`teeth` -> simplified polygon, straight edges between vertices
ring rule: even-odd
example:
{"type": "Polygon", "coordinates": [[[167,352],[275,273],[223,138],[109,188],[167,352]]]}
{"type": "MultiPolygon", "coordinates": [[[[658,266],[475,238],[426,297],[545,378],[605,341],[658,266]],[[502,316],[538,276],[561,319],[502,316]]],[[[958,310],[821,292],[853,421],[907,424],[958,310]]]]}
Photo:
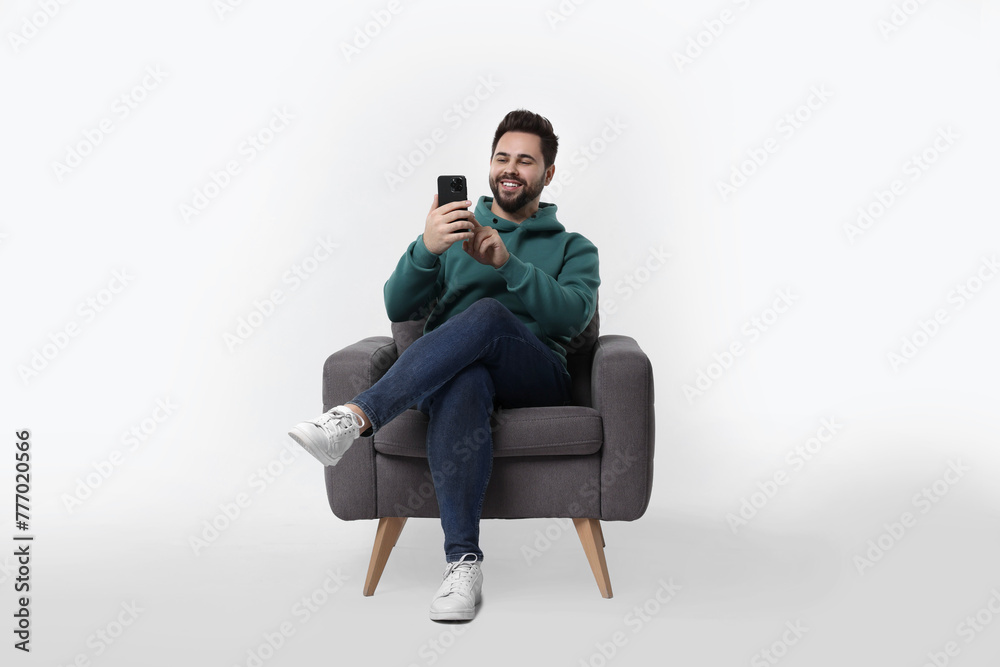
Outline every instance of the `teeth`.
{"type": "Polygon", "coordinates": [[[503,181],[503,185],[507,187],[516,187],[520,185],[519,183],[511,182],[509,181],[505,181],[504,183],[503,181]]]}

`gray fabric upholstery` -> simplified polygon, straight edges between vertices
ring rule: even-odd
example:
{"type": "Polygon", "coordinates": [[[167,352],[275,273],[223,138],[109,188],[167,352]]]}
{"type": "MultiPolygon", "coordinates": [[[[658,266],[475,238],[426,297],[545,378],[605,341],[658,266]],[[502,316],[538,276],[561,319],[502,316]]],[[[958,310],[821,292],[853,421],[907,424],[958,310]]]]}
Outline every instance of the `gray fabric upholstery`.
{"type": "MultiPolygon", "coordinates": [[[[590,517],[605,520],[635,520],[644,514],[651,496],[655,429],[653,379],[650,361],[632,338],[620,335],[599,335],[599,318],[596,314],[588,327],[569,344],[567,360],[572,380],[573,405],[514,409],[498,408],[493,416],[494,465],[483,508],[482,518],[590,517]]],[[[386,516],[440,517],[426,455],[427,416],[411,407],[373,436],[357,440],[337,466],[325,468],[327,494],[331,510],[342,520],[372,519],[386,516]]],[[[329,356],[323,371],[323,411],[347,402],[377,381],[423,330],[424,320],[391,324],[393,338],[381,336],[366,338],[329,356]]]]}
{"type": "MultiPolygon", "coordinates": [[[[366,338],[335,353],[328,358],[324,366],[322,384],[324,412],[335,406],[344,404],[381,378],[397,357],[395,344],[392,338],[382,336],[366,338]]],[[[377,518],[375,453],[370,438],[359,438],[336,467],[325,467],[328,496],[331,508],[337,516],[345,520],[377,518]]]]}
{"type": "MultiPolygon", "coordinates": [[[[572,406],[561,406],[526,408],[501,408],[495,410],[492,425],[493,457],[556,455],[586,455],[598,451],[603,441],[603,428],[601,418],[597,411],[591,408],[572,406]]],[[[376,452],[404,456],[425,457],[428,416],[414,409],[409,409],[384,426],[373,438],[376,452]]],[[[456,443],[456,451],[482,444],[474,441],[467,443],[456,443]]],[[[484,429],[482,443],[486,442],[484,429]]]]}
{"type": "Polygon", "coordinates": [[[398,355],[402,355],[409,346],[418,338],[422,335],[424,325],[427,318],[419,320],[400,322],[391,322],[391,329],[392,336],[396,344],[398,355]]]}
{"type": "Polygon", "coordinates": [[[620,335],[600,336],[595,349],[592,371],[593,405],[599,413],[606,416],[602,451],[601,490],[601,520],[632,520],[644,514],[651,494],[652,483],[655,425],[653,376],[650,362],[632,338],[620,335]]]}
{"type": "MultiPolygon", "coordinates": [[[[600,490],[598,486],[601,467],[600,454],[586,456],[516,457],[495,459],[482,512],[482,518],[529,518],[600,517],[600,490]]],[[[377,501],[381,516],[436,518],[440,516],[430,472],[425,459],[377,454],[378,480],[377,501]]],[[[343,459],[338,466],[326,470],[337,470],[343,463],[343,459]]]]}

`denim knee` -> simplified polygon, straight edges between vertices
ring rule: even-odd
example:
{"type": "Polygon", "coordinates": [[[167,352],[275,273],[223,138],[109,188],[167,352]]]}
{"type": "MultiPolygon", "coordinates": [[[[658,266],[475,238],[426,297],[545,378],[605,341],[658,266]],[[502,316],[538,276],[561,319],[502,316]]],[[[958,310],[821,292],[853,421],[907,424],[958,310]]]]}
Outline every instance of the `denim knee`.
{"type": "Polygon", "coordinates": [[[480,320],[488,322],[493,322],[512,317],[513,313],[508,308],[495,298],[491,297],[483,297],[474,302],[472,305],[468,306],[464,312],[467,312],[469,317],[474,317],[480,320]]]}
{"type": "Polygon", "coordinates": [[[481,297],[466,309],[480,309],[486,312],[499,311],[500,309],[505,310],[508,309],[494,297],[481,297]]]}

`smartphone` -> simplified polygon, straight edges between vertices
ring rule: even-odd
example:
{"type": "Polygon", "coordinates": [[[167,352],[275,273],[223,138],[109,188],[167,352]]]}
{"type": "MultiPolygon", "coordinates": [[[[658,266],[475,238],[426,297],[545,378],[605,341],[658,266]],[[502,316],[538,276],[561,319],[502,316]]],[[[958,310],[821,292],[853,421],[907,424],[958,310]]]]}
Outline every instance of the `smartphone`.
{"type": "Polygon", "coordinates": [[[442,175],[438,177],[438,205],[442,206],[446,204],[458,201],[464,201],[468,199],[466,178],[462,175],[442,175]]]}

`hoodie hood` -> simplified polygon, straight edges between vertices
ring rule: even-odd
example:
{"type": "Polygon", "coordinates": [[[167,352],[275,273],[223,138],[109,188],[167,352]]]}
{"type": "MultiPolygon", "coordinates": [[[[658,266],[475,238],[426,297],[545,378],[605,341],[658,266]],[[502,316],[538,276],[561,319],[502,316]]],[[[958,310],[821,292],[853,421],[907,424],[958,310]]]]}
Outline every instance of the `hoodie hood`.
{"type": "Polygon", "coordinates": [[[556,219],[557,205],[552,203],[540,202],[538,212],[519,224],[494,214],[491,209],[493,202],[493,197],[481,196],[474,211],[474,215],[481,225],[494,227],[501,232],[510,232],[522,228],[532,231],[565,231],[564,226],[556,219]]]}

